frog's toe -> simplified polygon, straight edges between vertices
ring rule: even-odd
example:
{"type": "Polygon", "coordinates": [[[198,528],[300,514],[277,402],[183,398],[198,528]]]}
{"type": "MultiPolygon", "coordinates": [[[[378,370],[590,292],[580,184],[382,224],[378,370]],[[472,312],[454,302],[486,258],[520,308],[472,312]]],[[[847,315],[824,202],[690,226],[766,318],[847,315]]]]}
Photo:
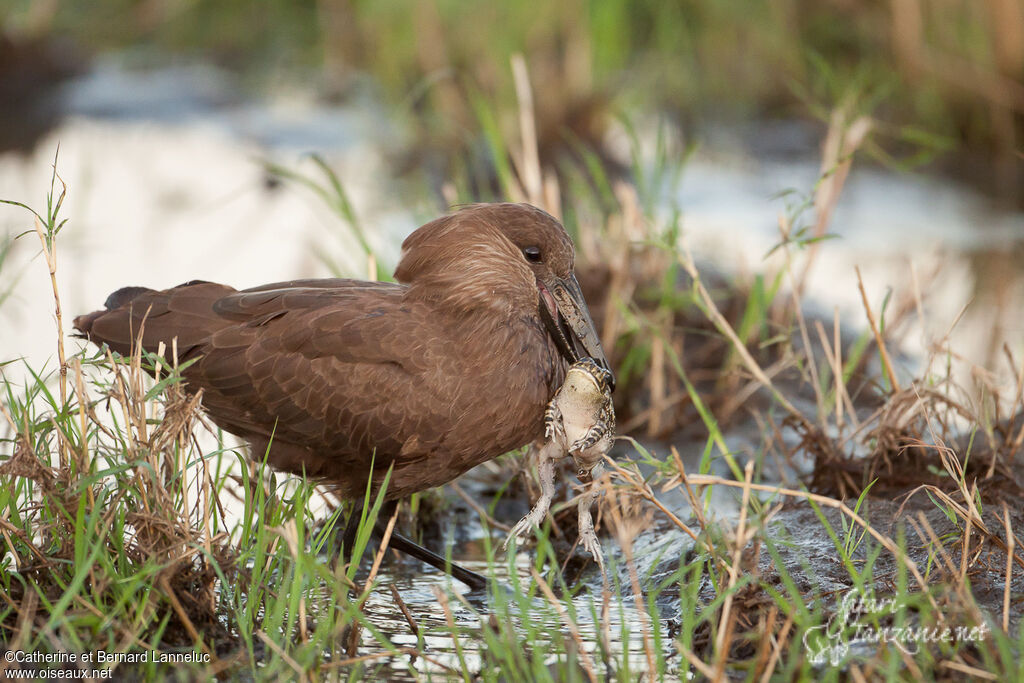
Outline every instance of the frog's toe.
{"type": "Polygon", "coordinates": [[[570,453],[581,453],[594,445],[599,439],[599,437],[595,438],[589,436],[585,436],[573,442],[568,449],[570,453]]]}
{"type": "Polygon", "coordinates": [[[590,553],[603,572],[603,559],[601,546],[596,534],[592,529],[581,531],[580,538],[580,542],[584,549],[590,553]]]}
{"type": "Polygon", "coordinates": [[[517,541],[521,540],[527,536],[533,528],[538,526],[542,520],[546,511],[534,508],[517,523],[509,533],[504,542],[503,549],[507,549],[514,538],[517,541]]]}
{"type": "Polygon", "coordinates": [[[528,518],[524,517],[514,526],[507,536],[502,546],[503,550],[507,550],[510,544],[513,540],[518,541],[522,539],[529,527],[526,523],[528,518]]]}

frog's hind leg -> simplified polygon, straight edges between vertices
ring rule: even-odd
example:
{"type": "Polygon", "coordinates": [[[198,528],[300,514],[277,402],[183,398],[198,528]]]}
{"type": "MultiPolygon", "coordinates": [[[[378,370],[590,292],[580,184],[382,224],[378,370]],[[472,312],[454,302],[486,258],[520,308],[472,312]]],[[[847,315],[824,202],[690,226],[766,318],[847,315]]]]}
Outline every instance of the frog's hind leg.
{"type": "Polygon", "coordinates": [[[514,539],[523,539],[533,527],[539,526],[548,512],[555,492],[554,475],[554,461],[562,455],[561,450],[557,443],[549,440],[541,449],[538,456],[539,461],[538,470],[541,487],[541,497],[527,515],[522,518],[509,533],[503,545],[503,549],[507,549],[510,542],[514,539]]]}
{"type": "Polygon", "coordinates": [[[570,453],[580,453],[585,451],[593,446],[603,439],[609,432],[608,427],[600,422],[590,428],[584,436],[578,439],[571,444],[568,449],[570,453]]]}
{"type": "Polygon", "coordinates": [[[585,493],[581,495],[578,504],[578,525],[579,541],[583,548],[591,554],[596,562],[602,574],[604,574],[603,556],[600,543],[595,532],[591,511],[591,507],[597,496],[596,485],[592,482],[585,493]]]}
{"type": "Polygon", "coordinates": [[[602,453],[606,453],[610,448],[614,436],[615,426],[615,417],[610,398],[607,398],[594,425],[581,437],[572,443],[568,449],[570,453],[580,453],[603,441],[608,445],[602,448],[602,453]]]}

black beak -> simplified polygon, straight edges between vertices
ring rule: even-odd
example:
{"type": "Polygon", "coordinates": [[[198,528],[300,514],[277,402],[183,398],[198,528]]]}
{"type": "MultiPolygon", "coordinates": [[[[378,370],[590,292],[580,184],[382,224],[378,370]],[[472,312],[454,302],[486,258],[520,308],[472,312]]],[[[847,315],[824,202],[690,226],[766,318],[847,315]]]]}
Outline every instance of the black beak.
{"type": "Polygon", "coordinates": [[[567,279],[553,278],[541,282],[540,312],[541,318],[566,361],[571,364],[584,357],[591,357],[602,367],[611,373],[610,388],[614,390],[615,380],[587,306],[575,276],[570,274],[567,279]]]}

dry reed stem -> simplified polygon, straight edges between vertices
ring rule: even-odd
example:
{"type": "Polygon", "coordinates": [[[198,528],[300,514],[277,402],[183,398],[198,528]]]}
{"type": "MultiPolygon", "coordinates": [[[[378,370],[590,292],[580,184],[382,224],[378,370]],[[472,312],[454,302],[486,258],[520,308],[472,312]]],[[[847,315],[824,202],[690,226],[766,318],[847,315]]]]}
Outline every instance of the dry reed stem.
{"type": "Polygon", "coordinates": [[[677,640],[673,643],[677,649],[689,663],[692,666],[708,679],[716,682],[721,680],[716,671],[705,663],[690,650],[677,640]]]}
{"type": "Polygon", "coordinates": [[[196,645],[200,647],[204,653],[207,653],[212,659],[216,659],[216,655],[208,648],[202,637],[190,619],[165,575],[160,577],[159,583],[178,618],[196,645]]]}
{"type": "MultiPolygon", "coordinates": [[[[927,583],[917,567],[916,563],[900,550],[892,540],[884,536],[843,502],[827,496],[778,486],[771,486],[760,484],[750,484],[749,488],[754,491],[761,491],[776,495],[805,499],[840,511],[864,529],[884,547],[911,572],[923,592],[927,595],[927,583]]],[[[709,486],[718,485],[734,488],[742,488],[748,485],[744,482],[739,482],[712,475],[691,474],[685,477],[688,482],[697,486],[709,486]]],[[[937,610],[937,605],[932,597],[928,595],[929,600],[937,610]]]]}
{"type": "Polygon", "coordinates": [[[1003,608],[1003,616],[1002,623],[1004,632],[1009,634],[1009,624],[1012,570],[1013,566],[1013,558],[1015,546],[1015,537],[1013,533],[1008,510],[1006,503],[1002,502],[1004,524],[1007,540],[1007,548],[1006,577],[1004,585],[1003,608]]]}
{"type": "MultiPolygon", "coordinates": [[[[946,564],[950,580],[953,582],[955,590],[961,601],[970,611],[976,623],[983,623],[984,619],[972,597],[967,590],[967,584],[963,577],[959,577],[950,556],[939,538],[923,513],[918,512],[919,527],[915,525],[915,531],[921,538],[922,542],[937,549],[938,553],[946,564]],[[922,527],[931,541],[924,539],[921,532],[922,527]]],[[[943,614],[940,610],[937,615],[940,621],[946,620],[943,614]]],[[[914,520],[910,518],[912,525],[914,520]]]]}
{"type": "MultiPolygon", "coordinates": [[[[662,330],[651,338],[649,369],[649,414],[647,436],[653,438],[661,431],[661,420],[665,407],[666,396],[665,375],[665,341],[662,330]]],[[[661,323],[657,326],[661,329],[661,323]]]]}
{"type": "MultiPolygon", "coordinates": [[[[389,520],[385,531],[380,540],[379,546],[374,558],[371,568],[360,595],[357,608],[361,613],[364,609],[365,604],[370,594],[382,561],[386,553],[398,516],[398,506],[395,510],[389,520]]],[[[347,652],[352,657],[357,650],[361,633],[361,624],[353,622],[350,631],[347,652]]]]}
{"type": "Polygon", "coordinates": [[[389,588],[393,598],[398,606],[410,628],[412,635],[418,638],[419,634],[419,627],[400,594],[395,585],[391,582],[389,588]]]}
{"type": "MultiPolygon", "coordinates": [[[[762,382],[757,379],[751,379],[746,385],[732,393],[725,400],[716,413],[720,424],[726,422],[741,408],[745,406],[747,402],[762,386],[762,382]]],[[[793,366],[793,356],[787,352],[784,356],[764,369],[764,375],[772,380],[781,373],[793,366]]],[[[685,396],[689,398],[689,393],[684,391],[685,396]]]]}
{"type": "Polygon", "coordinates": [[[679,256],[679,261],[693,281],[693,286],[704,305],[706,314],[718,330],[727,337],[742,359],[745,365],[752,375],[762,383],[764,387],[770,391],[775,399],[785,408],[796,421],[810,430],[814,427],[807,419],[773,384],[747,349],[725,317],[720,311],[707,290],[704,286],[692,257],[688,250],[684,250],[679,256]]]}
{"type": "Polygon", "coordinates": [[[966,581],[966,577],[969,566],[974,563],[969,562],[971,533],[972,525],[969,524],[965,526],[961,541],[961,558],[959,574],[961,585],[966,581]]]}
{"type": "MultiPolygon", "coordinates": [[[[803,281],[809,270],[816,253],[817,242],[812,244],[806,260],[802,278],[799,282],[794,281],[792,256],[789,247],[789,240],[791,229],[788,219],[781,214],[778,219],[780,233],[783,239],[784,251],[786,261],[784,270],[786,278],[789,283],[789,291],[803,344],[812,388],[814,392],[817,411],[819,420],[824,420],[824,399],[818,374],[816,361],[810,341],[801,303],[803,281]]],[[[823,235],[827,222],[826,218],[823,224],[819,215],[819,222],[823,235]]],[[[827,207],[831,213],[832,204],[827,207]]],[[[836,199],[838,198],[838,190],[836,190],[836,199]]]]}
{"type": "Polygon", "coordinates": [[[656,507],[676,526],[699,544],[708,549],[711,544],[706,541],[663,504],[654,494],[649,485],[638,475],[623,468],[610,458],[605,455],[605,463],[614,471],[619,474],[620,478],[642,497],[656,507]]]}
{"type": "Polygon", "coordinates": [[[510,532],[512,527],[496,519],[492,516],[475,500],[454,481],[449,484],[449,487],[467,503],[478,515],[483,522],[490,526],[506,532],[510,532]]]}
{"type": "MultiPolygon", "coordinates": [[[[37,215],[34,221],[34,228],[40,240],[42,250],[49,272],[55,307],[55,317],[57,330],[57,347],[59,367],[59,393],[61,401],[60,411],[64,409],[67,404],[67,375],[68,365],[65,353],[61,303],[56,276],[57,270],[56,240],[49,240],[46,229],[37,215]]],[[[59,462],[62,470],[68,466],[68,457],[66,448],[62,441],[58,443],[59,462]]],[[[62,185],[66,191],[66,184],[61,180],[62,185]]]]}
{"type": "Polygon", "coordinates": [[[731,564],[728,570],[728,582],[726,588],[726,596],[723,604],[715,646],[716,653],[715,680],[723,678],[728,655],[727,638],[731,643],[731,634],[733,630],[732,615],[732,606],[742,558],[742,552],[748,541],[746,530],[747,513],[749,505],[754,462],[748,461],[745,468],[739,519],[735,533],[735,540],[731,564]]]}
{"type": "Polygon", "coordinates": [[[522,151],[522,161],[520,172],[527,199],[531,204],[542,207],[544,203],[544,196],[536,130],[533,94],[525,58],[520,52],[511,56],[511,64],[516,94],[519,107],[519,121],[522,151]]]}
{"type": "Polygon", "coordinates": [[[941,565],[944,565],[945,572],[951,580],[957,576],[957,571],[950,556],[930,525],[923,512],[918,511],[917,518],[909,517],[908,521],[917,534],[923,545],[934,547],[935,554],[941,561],[941,565]]]}
{"type": "Polygon", "coordinates": [[[855,271],[857,275],[859,289],[866,314],[874,337],[880,353],[882,357],[888,379],[894,392],[900,391],[900,386],[895,374],[894,367],[876,321],[875,317],[870,305],[864,286],[859,266],[855,266],[855,271]]]}
{"type": "MultiPolygon", "coordinates": [[[[790,614],[779,633],[773,642],[771,655],[760,679],[761,683],[768,683],[777,663],[781,656],[783,646],[785,646],[788,635],[794,623],[794,616],[790,614]]],[[[766,634],[765,638],[771,638],[771,634],[766,634]]]]}
{"type": "Polygon", "coordinates": [[[988,4],[994,36],[986,37],[995,44],[997,71],[984,68],[966,58],[937,51],[926,45],[921,0],[891,0],[893,24],[891,35],[894,51],[911,77],[924,73],[952,86],[987,99],[991,105],[1020,112],[1024,110],[1024,86],[1019,81],[1020,60],[1015,57],[1021,52],[1020,8],[1010,0],[989,0],[988,4]]]}
{"type": "MultiPolygon", "coordinates": [[[[708,523],[704,513],[704,507],[687,481],[685,467],[678,451],[674,445],[670,449],[683,486],[685,490],[693,512],[704,535],[708,533],[708,523]]],[[[713,543],[708,543],[704,545],[709,551],[715,565],[721,567],[729,567],[727,563],[719,557],[717,549],[713,543]]],[[[673,487],[670,480],[663,486],[662,491],[666,492],[673,487]]]]}
{"type": "Polygon", "coordinates": [[[560,620],[569,631],[578,648],[583,666],[589,680],[594,683],[598,680],[594,663],[590,654],[586,649],[577,625],[569,616],[560,602],[551,589],[549,585],[535,568],[531,566],[530,569],[532,577],[545,597],[555,610],[560,620]]]}
{"type": "Polygon", "coordinates": [[[288,665],[296,674],[299,680],[303,680],[312,682],[312,677],[310,673],[302,669],[303,668],[262,630],[257,630],[256,634],[264,644],[285,661],[288,665]]]}
{"type": "Polygon", "coordinates": [[[978,679],[989,680],[998,680],[998,677],[988,672],[969,665],[948,660],[939,662],[939,666],[963,673],[978,679]]]}
{"type": "MultiPolygon", "coordinates": [[[[448,598],[440,586],[435,584],[432,588],[445,616],[446,623],[449,628],[458,659],[461,663],[465,661],[463,649],[460,640],[457,635],[455,622],[448,598]]],[[[469,671],[462,671],[463,680],[469,681],[469,671]]]]}
{"type": "MultiPolygon", "coordinates": [[[[618,431],[621,433],[631,433],[651,421],[654,411],[653,407],[648,407],[634,414],[630,420],[622,424],[618,431]]],[[[683,389],[664,398],[661,407],[662,410],[667,410],[674,407],[689,398],[689,390],[683,389]]]]}
{"type": "MultiPolygon", "coordinates": [[[[29,649],[29,639],[33,630],[32,626],[35,621],[39,597],[34,591],[27,591],[22,607],[17,610],[19,614],[13,637],[9,643],[9,648],[8,652],[25,651],[29,649]]],[[[7,669],[9,660],[5,656],[0,667],[0,673],[4,673],[7,669]]],[[[5,680],[9,679],[5,676],[5,680]]]]}
{"type": "Polygon", "coordinates": [[[925,680],[924,676],[914,660],[907,651],[901,648],[898,648],[900,658],[901,658],[909,673],[909,680],[916,681],[921,681],[925,680]]]}
{"type": "Polygon", "coordinates": [[[601,625],[601,630],[600,635],[602,643],[602,662],[607,673],[612,670],[610,659],[610,654],[612,650],[610,608],[612,595],[608,581],[604,579],[602,589],[602,596],[600,617],[601,625]]]}
{"type": "Polygon", "coordinates": [[[795,295],[802,297],[807,279],[820,248],[820,240],[826,233],[851,167],[853,156],[863,143],[873,126],[872,120],[866,116],[861,116],[847,123],[849,107],[847,103],[836,108],[831,113],[823,147],[819,181],[815,190],[814,207],[816,215],[813,236],[815,240],[810,244],[804,266],[795,284],[795,295]]]}
{"type": "Polygon", "coordinates": [[[832,373],[834,386],[835,419],[836,427],[841,432],[844,425],[844,416],[848,409],[851,423],[856,430],[859,426],[855,409],[844,382],[839,335],[838,314],[835,314],[833,330],[833,341],[830,343],[823,325],[820,321],[815,321],[815,327],[824,352],[832,373]]]}
{"type": "Polygon", "coordinates": [[[759,631],[761,635],[760,641],[757,647],[756,655],[753,659],[753,675],[756,676],[758,672],[763,673],[765,670],[766,659],[769,655],[768,649],[771,645],[771,634],[773,633],[778,614],[778,605],[772,605],[766,616],[763,611],[758,614],[759,631]]]}
{"type": "MultiPolygon", "coordinates": [[[[963,518],[965,522],[976,527],[991,542],[1005,552],[1009,553],[1009,544],[991,533],[980,519],[967,511],[973,507],[965,508],[955,501],[946,493],[937,487],[930,485],[921,485],[909,492],[900,510],[913,495],[923,490],[931,493],[952,509],[958,516],[963,518]]],[[[1014,552],[1010,556],[1024,569],[1024,559],[1014,552]]]]}
{"type": "Polygon", "coordinates": [[[616,491],[613,487],[607,492],[610,498],[609,513],[613,521],[616,538],[624,554],[635,605],[642,630],[642,637],[649,675],[653,675],[657,671],[651,638],[649,616],[645,608],[642,590],[640,584],[633,551],[632,539],[634,534],[627,531],[627,523],[623,516],[623,508],[617,497],[616,491]]]}

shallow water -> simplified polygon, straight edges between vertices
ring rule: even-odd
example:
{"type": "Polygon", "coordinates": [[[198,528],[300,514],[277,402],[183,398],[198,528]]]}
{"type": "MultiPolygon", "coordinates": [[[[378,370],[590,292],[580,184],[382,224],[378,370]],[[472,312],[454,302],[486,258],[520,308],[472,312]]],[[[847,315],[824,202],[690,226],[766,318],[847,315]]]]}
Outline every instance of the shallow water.
{"type": "MultiPolygon", "coordinates": [[[[464,593],[464,586],[437,571],[410,566],[408,573],[401,571],[386,575],[367,601],[365,612],[377,628],[396,646],[421,649],[430,659],[403,656],[391,661],[390,668],[395,676],[403,670],[403,659],[407,663],[410,679],[414,678],[413,672],[443,674],[446,669],[480,671],[485,661],[481,651],[486,645],[483,639],[460,639],[458,652],[451,637],[438,635],[448,630],[448,618],[434,591],[441,590],[447,597],[447,605],[454,623],[460,627],[475,630],[487,623],[493,613],[493,599],[486,596],[464,593]],[[413,634],[407,621],[396,609],[389,585],[394,585],[422,633],[431,633],[420,638],[413,634]]],[[[646,670],[643,635],[645,616],[637,611],[631,600],[617,597],[612,599],[608,614],[607,644],[616,663],[621,663],[624,651],[634,672],[646,670]]],[[[601,619],[602,601],[599,584],[585,590],[572,601],[576,616],[575,622],[586,651],[600,671],[601,653],[598,645],[605,625],[601,619]]],[[[568,640],[571,632],[539,592],[525,613],[518,610],[511,594],[506,599],[513,602],[510,616],[514,625],[521,629],[524,620],[529,620],[533,628],[561,632],[568,640]]],[[[515,571],[522,591],[533,582],[530,571],[533,559],[525,553],[515,555],[515,571]]],[[[494,562],[495,577],[500,587],[492,590],[512,591],[513,582],[505,563],[494,562]]],[[[484,560],[460,558],[457,562],[468,569],[487,574],[488,563],[484,560]]],[[[363,652],[380,651],[380,645],[372,635],[364,631],[362,636],[363,652]]]]}

